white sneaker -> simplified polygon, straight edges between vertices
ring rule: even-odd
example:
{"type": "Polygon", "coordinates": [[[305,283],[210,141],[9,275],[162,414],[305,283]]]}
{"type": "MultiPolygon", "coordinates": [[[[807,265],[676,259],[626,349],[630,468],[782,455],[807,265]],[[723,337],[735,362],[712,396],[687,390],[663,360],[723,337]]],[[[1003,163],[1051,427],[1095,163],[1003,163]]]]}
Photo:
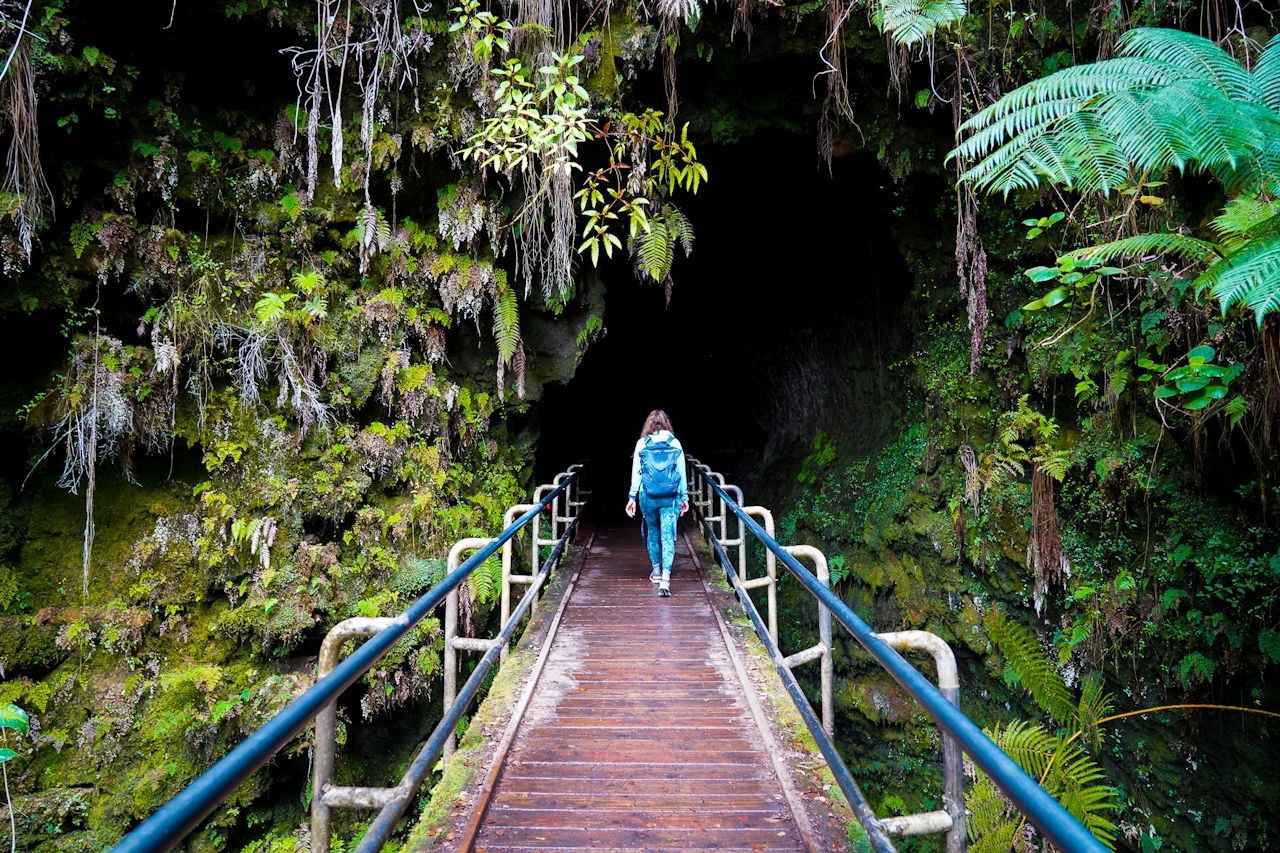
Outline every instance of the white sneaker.
{"type": "Polygon", "coordinates": [[[661,571],[657,567],[653,568],[649,577],[650,583],[658,584],[661,580],[661,571]]]}

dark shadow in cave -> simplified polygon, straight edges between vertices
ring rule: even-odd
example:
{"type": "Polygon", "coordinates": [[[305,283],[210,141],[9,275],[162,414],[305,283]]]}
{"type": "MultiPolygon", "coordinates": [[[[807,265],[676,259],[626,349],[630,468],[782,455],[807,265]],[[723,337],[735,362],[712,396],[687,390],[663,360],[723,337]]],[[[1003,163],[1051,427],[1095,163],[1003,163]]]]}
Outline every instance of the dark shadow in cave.
{"type": "Polygon", "coordinates": [[[625,494],[631,449],[649,410],[664,407],[687,450],[735,478],[746,478],[788,442],[812,440],[812,432],[836,421],[878,431],[896,418],[900,403],[891,400],[888,367],[909,341],[903,309],[913,281],[894,235],[882,168],[869,154],[836,159],[833,175],[815,167],[814,140],[797,134],[767,133],[735,145],[706,146],[700,153],[711,179],[696,197],[682,200],[697,235],[692,256],[676,260],[672,301],[665,306],[662,288],[637,283],[625,261],[605,267],[607,334],[588,351],[571,382],[549,389],[539,407],[538,481],[544,482],[578,458],[593,459],[598,497],[620,498],[625,494]],[[867,399],[886,404],[868,408],[867,399]]]}

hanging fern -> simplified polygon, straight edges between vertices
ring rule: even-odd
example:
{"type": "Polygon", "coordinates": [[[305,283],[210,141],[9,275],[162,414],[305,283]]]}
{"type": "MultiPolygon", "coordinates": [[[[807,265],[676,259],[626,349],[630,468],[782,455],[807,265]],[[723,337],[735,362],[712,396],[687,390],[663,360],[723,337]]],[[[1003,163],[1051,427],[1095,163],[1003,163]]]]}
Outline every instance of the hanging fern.
{"type": "Polygon", "coordinates": [[[967,12],[966,4],[961,0],[883,0],[873,13],[873,22],[884,32],[888,33],[895,43],[902,46],[911,46],[924,41],[933,35],[936,31],[947,27],[964,17],[967,12]]]}
{"type": "Polygon", "coordinates": [[[473,571],[468,579],[467,586],[473,601],[482,604],[486,604],[497,599],[501,593],[502,571],[502,562],[497,556],[488,559],[473,571]]]}
{"type": "Polygon", "coordinates": [[[1197,292],[1213,295],[1224,312],[1238,302],[1254,312],[1260,325],[1266,313],[1280,308],[1280,220],[1273,202],[1280,179],[1280,36],[1271,38],[1252,72],[1211,41],[1187,32],[1137,27],[1120,37],[1115,58],[1061,71],[1012,91],[961,125],[962,141],[950,155],[975,163],[961,178],[984,191],[1005,193],[1049,183],[1081,192],[1107,194],[1129,182],[1134,173],[1201,172],[1213,175],[1233,197],[1215,224],[1224,244],[1173,234],[1142,235],[1074,252],[1069,257],[1094,261],[1152,253],[1180,255],[1205,269],[1196,282],[1197,292]]]}
{"type": "Polygon", "coordinates": [[[508,368],[515,368],[518,397],[524,398],[524,358],[516,294],[507,283],[505,274],[499,271],[497,277],[497,294],[495,298],[493,335],[498,348],[497,373],[497,383],[500,391],[505,392],[505,373],[508,368]]]}
{"type": "Polygon", "coordinates": [[[994,608],[985,615],[984,628],[1004,659],[1007,669],[1007,679],[1011,674],[1021,686],[1029,692],[1036,703],[1055,721],[1062,725],[1068,725],[1076,716],[1076,703],[1062,678],[1053,669],[1038,640],[1030,629],[1013,621],[1000,609],[994,608]]]}
{"type": "Polygon", "coordinates": [[[635,271],[638,277],[657,283],[668,282],[677,244],[687,257],[691,254],[694,237],[692,225],[688,219],[673,203],[663,202],[658,212],[648,218],[648,228],[637,232],[630,242],[629,249],[634,259],[635,271]]]}

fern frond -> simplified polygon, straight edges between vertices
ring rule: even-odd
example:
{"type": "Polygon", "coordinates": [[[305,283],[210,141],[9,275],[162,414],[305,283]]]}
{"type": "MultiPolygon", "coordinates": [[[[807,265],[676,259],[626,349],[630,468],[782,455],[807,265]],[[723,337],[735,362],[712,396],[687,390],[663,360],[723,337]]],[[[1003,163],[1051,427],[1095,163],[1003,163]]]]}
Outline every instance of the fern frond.
{"type": "Polygon", "coordinates": [[[1264,104],[1275,112],[1280,113],[1280,35],[1272,37],[1264,49],[1254,69],[1254,79],[1258,86],[1264,104]]]}
{"type": "Polygon", "coordinates": [[[1217,244],[1188,236],[1170,233],[1152,233],[1139,235],[1072,251],[1064,255],[1062,259],[1086,264],[1105,263],[1152,254],[1175,255],[1201,265],[1210,265],[1222,259],[1223,251],[1217,244]]]}
{"type": "Polygon", "coordinates": [[[1265,197],[1260,193],[1236,196],[1228,201],[1222,213],[1213,220],[1214,229],[1222,236],[1224,245],[1233,249],[1258,232],[1265,232],[1271,229],[1272,223],[1280,213],[1280,199],[1273,196],[1265,197]]]}
{"type": "Polygon", "coordinates": [[[963,18],[967,11],[967,7],[963,0],[883,0],[873,14],[873,23],[887,33],[898,45],[909,46],[922,42],[936,32],[963,18]]]}
{"type": "Polygon", "coordinates": [[[514,291],[508,287],[501,290],[495,301],[493,334],[498,347],[499,358],[502,363],[509,363],[520,341],[520,326],[517,299],[514,291]]]}
{"type": "Polygon", "coordinates": [[[1031,126],[1045,123],[1038,109],[1057,110],[1056,118],[1069,113],[1063,107],[1054,108],[1054,102],[1072,102],[1079,105],[1108,93],[1169,83],[1181,76],[1176,69],[1166,63],[1154,62],[1141,57],[1122,57],[1064,69],[1044,78],[1033,81],[1010,92],[963,123],[959,130],[963,134],[989,127],[1000,127],[1006,136],[1019,135],[1031,126]]]}
{"type": "Polygon", "coordinates": [[[1117,52],[1123,56],[1141,57],[1169,64],[1184,71],[1187,77],[1206,81],[1228,97],[1256,102],[1261,100],[1261,92],[1253,76],[1232,57],[1211,41],[1195,34],[1174,29],[1158,28],[1136,28],[1125,32],[1117,42],[1117,52]]]}
{"type": "Polygon", "coordinates": [[[668,203],[663,207],[668,219],[668,226],[674,240],[678,241],[686,257],[691,255],[693,243],[695,237],[692,224],[688,218],[673,204],[668,203]]]}
{"type": "Polygon", "coordinates": [[[496,600],[501,590],[502,572],[501,560],[496,557],[491,557],[474,570],[468,578],[468,586],[474,601],[483,604],[496,600]]]}
{"type": "Polygon", "coordinates": [[[952,154],[974,163],[961,178],[984,190],[1007,192],[1049,183],[1084,192],[1110,192],[1131,171],[1158,172],[1167,168],[1211,172],[1232,191],[1257,183],[1280,164],[1280,113],[1273,102],[1280,101],[1280,50],[1269,46],[1256,77],[1210,41],[1181,31],[1136,28],[1121,39],[1121,57],[1063,70],[1012,91],[961,125],[961,140],[952,154]]]}
{"type": "Polygon", "coordinates": [[[1037,779],[1044,778],[1052,763],[1056,764],[1060,743],[1059,739],[1037,723],[1026,721],[1014,721],[1002,730],[997,728],[992,736],[997,745],[1011,758],[1030,775],[1037,779]]]}
{"type": "Polygon", "coordinates": [[[648,230],[639,232],[630,241],[630,251],[635,259],[636,274],[659,284],[667,281],[675,255],[675,249],[678,244],[687,257],[691,253],[694,236],[692,223],[676,206],[668,202],[663,204],[659,210],[648,218],[648,230]]]}
{"type": "Polygon", "coordinates": [[[1272,233],[1250,240],[1222,261],[1201,275],[1196,281],[1197,292],[1208,290],[1219,302],[1224,314],[1234,303],[1241,303],[1254,312],[1260,326],[1266,313],[1280,308],[1280,234],[1272,233]]]}
{"type": "Polygon", "coordinates": [[[1008,853],[1019,822],[1019,815],[990,778],[981,773],[965,794],[966,817],[966,829],[970,841],[969,848],[970,853],[1008,853]]]}
{"type": "Polygon", "coordinates": [[[1030,629],[1013,621],[1000,609],[994,608],[987,613],[983,623],[988,635],[999,650],[1007,666],[1040,707],[1054,720],[1060,724],[1066,724],[1075,717],[1076,703],[1061,676],[1052,669],[1049,659],[1041,647],[1038,640],[1030,629]]]}
{"type": "MultiPolygon", "coordinates": [[[[994,742],[1052,795],[1105,845],[1113,849],[1117,829],[1107,816],[1116,810],[1115,789],[1103,783],[1107,777],[1100,765],[1076,744],[1067,742],[1065,738],[1050,734],[1042,725],[1016,720],[1004,728],[997,727],[987,732],[994,742]]],[[[1001,805],[990,802],[993,786],[983,772],[978,771],[978,777],[966,798],[966,807],[980,807],[979,828],[1000,829],[1001,805]]],[[[1012,805],[1003,805],[1012,815],[1012,805]]],[[[1007,850],[1007,847],[983,849],[1007,850]]]]}
{"type": "Polygon", "coordinates": [[[1103,692],[1104,680],[1101,671],[1092,673],[1083,680],[1081,687],[1081,697],[1076,710],[1076,724],[1089,748],[1096,753],[1101,749],[1101,738],[1098,721],[1110,713],[1113,703],[1113,694],[1103,692]]]}

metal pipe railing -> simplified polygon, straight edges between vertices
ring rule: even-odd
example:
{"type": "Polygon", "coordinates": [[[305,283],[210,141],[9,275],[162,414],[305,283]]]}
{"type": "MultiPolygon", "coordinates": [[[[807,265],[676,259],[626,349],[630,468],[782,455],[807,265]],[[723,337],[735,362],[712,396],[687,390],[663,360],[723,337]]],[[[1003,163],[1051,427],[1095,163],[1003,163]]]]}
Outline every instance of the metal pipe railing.
{"type": "MultiPolygon", "coordinates": [[[[1007,798],[1016,806],[1050,843],[1067,853],[1109,853],[1106,847],[953,704],[887,642],[873,631],[841,598],[824,586],[740,507],[731,501],[723,488],[706,475],[700,462],[694,469],[703,474],[700,482],[742,520],[746,527],[819,602],[910,695],[959,747],[988,775],[1007,798]]],[[[845,792],[876,850],[893,850],[891,843],[882,849],[872,831],[881,834],[881,824],[872,813],[865,818],[850,791],[866,804],[801,693],[797,705],[815,737],[842,789],[846,779],[852,787],[845,792]]],[[[768,634],[746,592],[742,589],[726,553],[715,540],[713,528],[704,520],[702,525],[763,640],[768,634]]],[[[948,814],[954,808],[963,809],[962,803],[949,803],[948,814]]],[[[780,665],[786,683],[791,671],[780,665]]]]}
{"type": "MultiPolygon", "coordinates": [[[[176,845],[237,788],[268,761],[400,641],[475,570],[564,493],[574,481],[578,472],[574,472],[519,518],[395,618],[296,699],[122,839],[112,853],[159,853],[176,845]]],[[[459,695],[455,709],[459,714],[479,686],[478,681],[467,695],[459,695]]],[[[517,624],[530,597],[527,593],[507,627],[517,624]]],[[[545,564],[551,567],[564,547],[560,543],[545,564]]],[[[422,756],[441,732],[443,721],[418,757],[422,756]]],[[[499,656],[496,646],[485,655],[499,656]]],[[[443,734],[439,739],[439,748],[443,748],[443,734]]],[[[536,593],[537,582],[529,590],[536,593]]]]}

